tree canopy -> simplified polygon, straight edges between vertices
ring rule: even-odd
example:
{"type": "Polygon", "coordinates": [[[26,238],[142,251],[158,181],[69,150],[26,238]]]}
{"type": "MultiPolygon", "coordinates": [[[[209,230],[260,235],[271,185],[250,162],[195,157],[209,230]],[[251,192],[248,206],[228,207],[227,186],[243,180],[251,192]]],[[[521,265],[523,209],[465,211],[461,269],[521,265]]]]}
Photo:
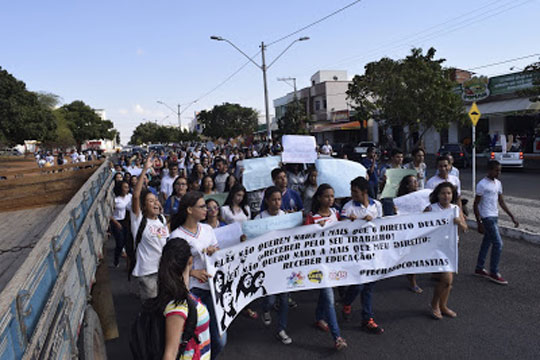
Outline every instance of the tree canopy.
{"type": "Polygon", "coordinates": [[[112,121],[108,120],[102,120],[91,107],[87,105],[82,101],[77,100],[65,105],[54,111],[58,112],[61,117],[65,119],[67,125],[79,147],[84,141],[94,139],[108,139],[112,140],[116,138],[117,132],[114,128],[112,121]]]}
{"type": "Polygon", "coordinates": [[[198,116],[198,121],[203,127],[203,135],[213,138],[229,138],[241,135],[250,135],[257,130],[258,122],[258,113],[254,108],[244,107],[238,104],[224,103],[224,104],[214,106],[212,110],[206,111],[201,111],[198,116]]]}
{"type": "Polygon", "coordinates": [[[533,73],[534,76],[533,81],[533,86],[529,88],[518,91],[519,96],[528,96],[531,102],[540,102],[540,62],[535,62],[525,67],[523,70],[524,73],[533,73]]]}
{"type": "Polygon", "coordinates": [[[198,136],[196,133],[185,130],[181,130],[177,127],[159,125],[153,122],[146,122],[138,125],[134,131],[130,139],[130,144],[135,145],[154,143],[171,143],[183,141],[197,140],[198,136]]]}
{"type": "Polygon", "coordinates": [[[304,106],[301,101],[295,98],[291,103],[287,104],[285,114],[278,119],[278,127],[281,134],[308,134],[305,124],[307,123],[308,119],[304,106]]]}
{"type": "Polygon", "coordinates": [[[25,83],[17,79],[0,67],[0,142],[9,145],[20,144],[27,140],[33,139],[34,140],[45,141],[53,139],[55,135],[56,125],[55,119],[50,109],[41,104],[36,94],[26,89],[25,83]]]}
{"type": "Polygon", "coordinates": [[[376,62],[368,63],[365,67],[365,74],[355,76],[347,92],[348,97],[356,103],[355,108],[360,120],[373,119],[384,127],[393,126],[409,127],[409,134],[420,131],[419,140],[428,129],[432,127],[439,131],[448,127],[451,122],[455,121],[462,122],[466,120],[463,104],[458,94],[453,91],[455,84],[451,79],[451,69],[443,68],[444,59],[435,59],[435,48],[430,48],[424,56],[422,49],[413,48],[410,53],[405,59],[395,60],[388,58],[383,58],[376,62]]]}

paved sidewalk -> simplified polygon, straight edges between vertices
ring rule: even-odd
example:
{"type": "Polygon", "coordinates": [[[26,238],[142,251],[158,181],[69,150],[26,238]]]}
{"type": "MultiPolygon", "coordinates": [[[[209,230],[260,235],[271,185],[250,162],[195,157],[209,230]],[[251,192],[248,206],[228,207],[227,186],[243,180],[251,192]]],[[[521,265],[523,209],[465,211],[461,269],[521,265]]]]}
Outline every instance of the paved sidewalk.
{"type": "MultiPolygon", "coordinates": [[[[540,204],[537,200],[533,200],[524,198],[508,196],[504,196],[505,202],[510,210],[519,222],[519,227],[515,228],[509,216],[499,206],[499,225],[504,235],[514,238],[523,239],[540,244],[540,204]]],[[[473,209],[473,205],[474,199],[471,191],[463,190],[461,195],[470,200],[468,205],[469,211],[469,224],[476,228],[476,224],[473,209]]]]}

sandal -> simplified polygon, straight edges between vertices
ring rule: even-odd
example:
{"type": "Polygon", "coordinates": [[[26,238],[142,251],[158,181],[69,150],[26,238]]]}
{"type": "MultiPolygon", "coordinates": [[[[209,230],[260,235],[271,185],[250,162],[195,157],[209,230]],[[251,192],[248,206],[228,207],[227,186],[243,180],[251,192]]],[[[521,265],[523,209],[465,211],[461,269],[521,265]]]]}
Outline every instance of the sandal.
{"type": "Polygon", "coordinates": [[[329,332],[329,327],[326,321],[322,320],[318,320],[315,324],[315,328],[316,327],[322,331],[325,332],[329,332]]]}
{"type": "Polygon", "coordinates": [[[457,317],[457,313],[452,310],[448,308],[444,308],[446,309],[441,309],[441,314],[447,316],[451,318],[455,318],[457,317]]]}
{"type": "Polygon", "coordinates": [[[443,319],[443,317],[440,309],[439,308],[435,309],[430,305],[429,304],[431,311],[432,317],[437,320],[439,320],[443,319]]]}
{"type": "Polygon", "coordinates": [[[417,285],[413,286],[412,285],[409,289],[416,294],[421,294],[423,293],[423,289],[421,288],[417,285]]]}
{"type": "Polygon", "coordinates": [[[258,316],[257,312],[252,310],[249,308],[248,308],[244,311],[244,315],[254,320],[258,318],[258,316]]]}
{"type": "Polygon", "coordinates": [[[335,346],[336,350],[340,351],[345,349],[348,346],[346,342],[342,337],[338,337],[335,342],[335,346]]]}

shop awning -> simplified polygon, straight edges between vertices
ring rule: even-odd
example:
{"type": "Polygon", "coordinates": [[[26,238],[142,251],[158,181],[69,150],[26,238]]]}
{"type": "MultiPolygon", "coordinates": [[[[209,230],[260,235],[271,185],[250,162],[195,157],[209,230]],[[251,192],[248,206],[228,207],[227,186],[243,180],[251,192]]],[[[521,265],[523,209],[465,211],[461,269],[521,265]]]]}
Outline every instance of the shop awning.
{"type": "Polygon", "coordinates": [[[316,133],[332,131],[349,130],[357,130],[362,128],[360,121],[354,121],[350,122],[342,123],[337,123],[325,124],[317,126],[313,129],[311,131],[312,133],[316,133]]]}
{"type": "MultiPolygon", "coordinates": [[[[516,98],[514,99],[510,99],[490,102],[482,103],[478,104],[479,110],[482,116],[491,115],[506,115],[510,113],[521,112],[540,112],[540,102],[530,102],[528,98],[516,98]]],[[[471,106],[467,106],[467,109],[471,106]]]]}

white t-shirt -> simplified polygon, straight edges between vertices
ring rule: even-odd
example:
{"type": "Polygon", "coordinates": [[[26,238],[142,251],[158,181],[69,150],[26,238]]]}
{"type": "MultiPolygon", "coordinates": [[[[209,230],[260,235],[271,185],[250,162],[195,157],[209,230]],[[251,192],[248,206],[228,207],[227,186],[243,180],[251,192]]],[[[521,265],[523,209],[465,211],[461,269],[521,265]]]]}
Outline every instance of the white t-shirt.
{"type": "Polygon", "coordinates": [[[132,195],[133,194],[129,193],[125,196],[116,196],[115,199],[115,204],[114,208],[113,217],[116,220],[120,221],[125,219],[126,213],[126,209],[132,208],[131,207],[132,195]]]}
{"type": "Polygon", "coordinates": [[[428,206],[428,208],[433,212],[441,212],[450,209],[454,209],[459,208],[458,205],[454,204],[450,204],[450,207],[446,208],[442,208],[439,203],[435,203],[428,206]]]}
{"type": "Polygon", "coordinates": [[[166,199],[172,194],[173,188],[173,184],[176,179],[179,176],[174,177],[174,178],[167,174],[167,176],[163,176],[160,187],[160,193],[164,194],[166,199]]]}
{"type": "Polygon", "coordinates": [[[478,207],[481,218],[492,217],[498,217],[498,199],[500,194],[502,194],[502,186],[501,182],[497,179],[492,180],[486,177],[479,181],[476,188],[476,195],[481,197],[478,207]]]}
{"type": "Polygon", "coordinates": [[[243,222],[250,219],[251,217],[249,206],[246,206],[245,209],[247,211],[247,215],[242,211],[241,210],[235,214],[232,210],[229,205],[226,205],[221,208],[221,214],[222,218],[225,223],[229,224],[237,222],[243,222]]]}
{"type": "MultiPolygon", "coordinates": [[[[206,265],[204,259],[206,255],[202,251],[210,246],[219,246],[215,236],[213,228],[207,224],[198,223],[197,228],[197,232],[193,233],[181,226],[173,231],[171,234],[171,238],[181,238],[187,241],[191,248],[191,253],[193,257],[193,269],[197,270],[206,269],[206,265]]],[[[202,283],[197,279],[191,276],[190,281],[190,288],[194,287],[209,290],[209,286],[208,282],[202,283]]]]}
{"type": "Polygon", "coordinates": [[[428,189],[435,189],[437,185],[438,185],[443,182],[447,181],[451,183],[457,188],[457,192],[458,196],[461,195],[461,191],[460,180],[455,176],[449,174],[448,179],[444,179],[442,178],[438,175],[436,175],[430,178],[426,183],[425,188],[428,189]]]}
{"type": "Polygon", "coordinates": [[[362,203],[357,202],[352,199],[346,203],[343,207],[341,211],[341,217],[345,218],[349,218],[354,215],[357,219],[362,219],[369,215],[374,219],[378,218],[383,216],[383,212],[381,203],[377,200],[369,198],[369,204],[366,208],[362,203]]]}
{"type": "Polygon", "coordinates": [[[138,177],[142,172],[142,168],[134,166],[129,166],[128,168],[127,166],[127,171],[133,176],[134,176],[138,177]]]}
{"type": "Polygon", "coordinates": [[[332,146],[328,144],[327,146],[326,144],[321,147],[321,153],[325,154],[326,155],[330,155],[332,151],[332,146]]]}
{"type": "Polygon", "coordinates": [[[264,211],[258,214],[257,218],[261,218],[260,219],[269,217],[274,216],[278,216],[287,214],[282,210],[280,208],[277,215],[272,215],[268,213],[268,210],[264,210],[264,211]]]}
{"type": "MultiPolygon", "coordinates": [[[[152,220],[147,218],[147,223],[142,234],[141,240],[137,248],[136,257],[136,264],[131,275],[138,277],[157,273],[161,256],[162,250],[168,240],[169,232],[167,225],[163,223],[158,219],[152,220]]],[[[131,228],[134,239],[136,242],[135,238],[142,220],[142,211],[139,211],[139,215],[137,217],[131,212],[131,228]]]]}
{"type": "Polygon", "coordinates": [[[227,173],[217,173],[214,178],[215,188],[216,192],[221,193],[225,192],[226,183],[229,176],[229,174],[227,173]]]}

